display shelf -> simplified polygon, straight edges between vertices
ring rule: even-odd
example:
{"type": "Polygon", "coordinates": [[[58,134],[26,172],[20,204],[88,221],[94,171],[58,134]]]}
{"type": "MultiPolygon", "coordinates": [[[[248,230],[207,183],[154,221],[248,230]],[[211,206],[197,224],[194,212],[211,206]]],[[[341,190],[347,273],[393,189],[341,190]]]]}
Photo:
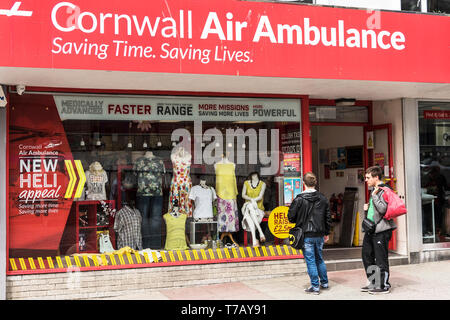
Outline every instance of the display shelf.
{"type": "Polygon", "coordinates": [[[76,243],[76,253],[98,253],[99,249],[97,243],[97,232],[108,230],[113,248],[115,245],[114,218],[110,215],[108,216],[108,224],[98,225],[97,213],[103,213],[102,201],[107,204],[111,210],[115,209],[115,200],[109,200],[99,201],[90,200],[88,201],[75,201],[72,209],[76,218],[75,221],[75,227],[76,231],[75,235],[76,243]],[[81,221],[80,217],[85,217],[81,221]]]}

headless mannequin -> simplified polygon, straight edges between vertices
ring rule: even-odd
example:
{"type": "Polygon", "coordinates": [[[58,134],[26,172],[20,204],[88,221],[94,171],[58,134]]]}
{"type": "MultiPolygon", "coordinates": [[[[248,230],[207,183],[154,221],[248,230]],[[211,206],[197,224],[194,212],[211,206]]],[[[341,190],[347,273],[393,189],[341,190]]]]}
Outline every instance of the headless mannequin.
{"type": "MultiPolygon", "coordinates": [[[[256,238],[256,229],[258,230],[260,237],[261,242],[264,243],[265,241],[265,237],[263,232],[260,226],[260,223],[256,215],[256,211],[258,208],[257,202],[263,199],[263,196],[266,188],[266,184],[261,181],[262,185],[261,190],[259,194],[256,198],[252,198],[247,195],[247,188],[245,183],[242,190],[242,198],[251,202],[244,204],[243,211],[244,211],[245,206],[251,205],[253,207],[248,209],[250,219],[246,219],[248,225],[252,235],[252,242],[253,246],[259,246],[259,242],[256,238]]],[[[260,182],[259,175],[255,173],[251,175],[250,183],[251,187],[256,188],[260,182]]]]}
{"type": "MultiPolygon", "coordinates": [[[[227,152],[227,156],[226,157],[223,153],[222,155],[222,159],[218,162],[214,164],[214,168],[216,169],[216,168],[217,163],[227,164],[232,163],[228,158],[229,152],[227,152]]],[[[223,241],[224,237],[227,236],[228,236],[233,243],[233,245],[234,243],[237,247],[238,245],[234,239],[233,238],[232,233],[228,232],[223,232],[222,234],[221,232],[220,240],[223,241]]],[[[235,199],[234,201],[236,201],[235,199]]]]}
{"type": "MultiPolygon", "coordinates": [[[[203,236],[201,242],[204,242],[206,240],[212,240],[210,226],[211,225],[207,224],[207,235],[203,236]]],[[[199,184],[202,188],[206,189],[210,189],[210,187],[206,184],[206,180],[202,179],[201,178],[199,184]]],[[[195,209],[195,201],[193,201],[193,209],[195,209]]]]}

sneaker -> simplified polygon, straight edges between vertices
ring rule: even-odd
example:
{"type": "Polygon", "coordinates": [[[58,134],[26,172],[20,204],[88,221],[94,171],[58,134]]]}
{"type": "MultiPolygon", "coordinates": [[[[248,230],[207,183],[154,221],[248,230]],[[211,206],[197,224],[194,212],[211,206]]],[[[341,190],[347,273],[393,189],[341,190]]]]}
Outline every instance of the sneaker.
{"type": "Polygon", "coordinates": [[[307,293],[310,293],[315,295],[319,295],[320,292],[319,289],[315,289],[312,287],[308,287],[310,288],[303,290],[307,293]]]}
{"type": "Polygon", "coordinates": [[[329,289],[329,285],[328,284],[324,284],[322,285],[321,283],[320,288],[321,289],[325,289],[325,290],[329,289]]]}
{"type": "Polygon", "coordinates": [[[371,294],[385,294],[390,293],[390,289],[388,288],[382,288],[384,289],[378,288],[377,288],[367,291],[371,294]]]}
{"type": "Polygon", "coordinates": [[[376,288],[372,285],[368,285],[366,286],[365,286],[361,288],[361,292],[367,292],[376,288]]]}

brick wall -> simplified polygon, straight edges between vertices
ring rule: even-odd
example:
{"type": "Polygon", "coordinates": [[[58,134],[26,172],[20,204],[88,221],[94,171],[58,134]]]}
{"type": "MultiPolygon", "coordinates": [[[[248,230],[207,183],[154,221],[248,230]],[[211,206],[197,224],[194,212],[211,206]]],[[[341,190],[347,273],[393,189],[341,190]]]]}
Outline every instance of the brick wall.
{"type": "Polygon", "coordinates": [[[48,274],[7,276],[7,299],[40,299],[44,300],[53,299],[92,299],[113,297],[125,294],[136,294],[164,288],[204,285],[244,280],[269,278],[281,276],[293,276],[302,274],[306,272],[306,266],[303,259],[294,259],[290,260],[280,260],[224,263],[214,264],[158,267],[132,269],[72,272],[48,274]]]}

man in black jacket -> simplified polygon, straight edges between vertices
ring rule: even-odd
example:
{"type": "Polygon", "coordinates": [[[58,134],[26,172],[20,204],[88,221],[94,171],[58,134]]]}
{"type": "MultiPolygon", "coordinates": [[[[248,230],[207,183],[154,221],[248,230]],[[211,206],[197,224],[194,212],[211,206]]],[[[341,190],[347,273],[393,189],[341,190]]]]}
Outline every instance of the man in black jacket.
{"type": "Polygon", "coordinates": [[[330,230],[332,221],[329,207],[329,203],[325,196],[316,190],[317,178],[313,173],[309,172],[304,175],[303,182],[305,186],[305,191],[298,195],[291,204],[288,213],[288,220],[292,223],[296,223],[296,225],[301,225],[305,233],[303,253],[307,267],[308,274],[311,281],[311,286],[304,291],[308,293],[319,294],[320,288],[324,289],[328,289],[328,281],[326,265],[322,257],[322,253],[324,242],[328,241],[328,237],[330,230]],[[305,221],[310,211],[312,210],[309,219],[305,221]]]}

